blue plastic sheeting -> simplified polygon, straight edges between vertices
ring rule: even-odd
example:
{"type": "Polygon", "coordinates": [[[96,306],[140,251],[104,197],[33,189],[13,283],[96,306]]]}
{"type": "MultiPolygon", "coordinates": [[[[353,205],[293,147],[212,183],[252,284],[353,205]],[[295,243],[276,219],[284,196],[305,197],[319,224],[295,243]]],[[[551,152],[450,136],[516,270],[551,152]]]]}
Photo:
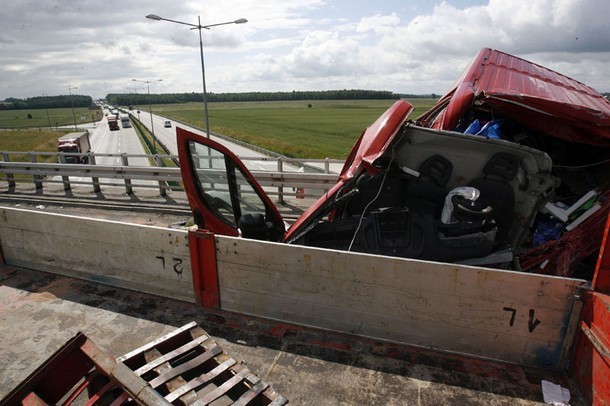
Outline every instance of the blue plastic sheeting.
{"type": "Polygon", "coordinates": [[[560,238],[563,232],[564,228],[564,224],[561,222],[552,218],[541,217],[538,222],[537,226],[532,239],[532,247],[536,247],[541,245],[547,242],[552,240],[556,240],[560,238]]]}
{"type": "Polygon", "coordinates": [[[479,136],[483,136],[487,138],[502,139],[502,134],[500,128],[503,120],[494,120],[487,122],[483,126],[479,119],[475,119],[467,128],[464,132],[466,134],[471,134],[479,136]]]}

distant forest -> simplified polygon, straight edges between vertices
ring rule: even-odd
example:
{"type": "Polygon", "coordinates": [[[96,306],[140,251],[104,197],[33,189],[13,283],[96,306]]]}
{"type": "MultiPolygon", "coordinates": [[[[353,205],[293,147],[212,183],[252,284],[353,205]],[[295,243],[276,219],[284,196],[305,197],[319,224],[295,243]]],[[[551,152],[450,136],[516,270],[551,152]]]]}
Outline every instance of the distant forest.
{"type": "MultiPolygon", "coordinates": [[[[279,101],[302,100],[339,100],[372,99],[398,99],[403,97],[412,98],[432,97],[429,95],[402,95],[387,91],[361,90],[332,90],[330,91],[303,91],[281,92],[255,92],[233,93],[207,93],[208,102],[233,102],[256,101],[279,101]]],[[[202,102],[202,93],[188,93],[150,94],[150,104],[167,104],[191,102],[202,102]]],[[[108,94],[106,97],[106,102],[113,105],[149,104],[148,94],[140,94],[130,93],[128,94],[108,94]]]]}
{"type": "Polygon", "coordinates": [[[93,105],[92,97],[81,95],[62,95],[58,96],[43,96],[24,99],[11,98],[7,98],[4,102],[0,102],[0,110],[38,109],[53,108],[89,107],[93,105]]]}
{"type": "MultiPolygon", "coordinates": [[[[255,92],[233,93],[207,93],[209,102],[268,101],[311,100],[330,100],[395,99],[440,98],[438,94],[399,94],[388,91],[360,90],[333,90],[329,91],[303,91],[281,92],[255,92]]],[[[44,96],[21,99],[10,97],[0,103],[0,110],[29,109],[87,107],[93,107],[93,101],[90,96],[80,95],[62,95],[58,96],[44,96]]],[[[191,102],[202,102],[202,93],[186,93],[150,94],[150,104],[167,104],[191,102]]],[[[136,104],[149,104],[148,94],[122,93],[111,93],[106,96],[106,103],[125,106],[136,104]]],[[[610,99],[610,93],[602,93],[605,97],[610,99]]]]}

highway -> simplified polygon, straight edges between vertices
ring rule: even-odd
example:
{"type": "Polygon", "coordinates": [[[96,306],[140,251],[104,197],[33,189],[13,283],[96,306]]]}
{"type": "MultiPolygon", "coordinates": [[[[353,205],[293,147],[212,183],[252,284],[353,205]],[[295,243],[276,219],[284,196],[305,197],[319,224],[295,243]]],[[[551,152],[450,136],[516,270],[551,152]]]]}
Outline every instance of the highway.
{"type": "MultiPolygon", "coordinates": [[[[121,127],[119,131],[110,131],[106,116],[101,121],[81,126],[82,129],[87,129],[90,133],[91,150],[96,154],[95,161],[97,165],[112,166],[124,166],[122,156],[102,156],[98,154],[119,154],[142,155],[148,154],[133,127],[125,128],[121,127]]],[[[154,128],[155,137],[169,150],[171,155],[177,155],[176,127],[179,126],[204,137],[206,132],[156,114],[152,115],[153,120],[151,125],[151,114],[145,111],[132,110],[133,117],[139,117],[141,123],[152,132],[154,128]],[[171,122],[170,128],[163,125],[167,121],[171,122]]],[[[277,160],[270,156],[212,134],[210,138],[223,145],[240,157],[250,171],[258,171],[271,172],[280,171],[277,160]]],[[[312,172],[310,166],[316,165],[324,170],[324,163],[311,163],[303,168],[296,164],[282,162],[281,171],[288,172],[312,172]]],[[[129,156],[128,166],[151,166],[150,160],[145,157],[135,157],[129,156]]],[[[158,182],[154,181],[133,179],[131,183],[135,186],[158,187],[158,182]]],[[[101,185],[109,185],[124,186],[123,180],[107,178],[100,178],[101,185]]],[[[91,178],[69,176],[71,183],[89,183],[91,178]]],[[[330,173],[339,173],[343,163],[330,163],[330,173]]],[[[53,182],[62,182],[61,176],[55,176],[53,182]]],[[[104,113],[110,114],[107,108],[104,113]]]]}
{"type": "MultiPolygon", "coordinates": [[[[107,120],[108,119],[104,118],[102,120],[88,125],[81,126],[81,128],[86,129],[90,132],[90,136],[91,150],[96,154],[139,154],[143,155],[147,154],[134,128],[122,128],[118,131],[110,131],[107,120]]],[[[111,157],[105,156],[95,156],[96,165],[105,165],[109,166],[118,165],[124,165],[120,156],[111,157]]],[[[145,157],[130,157],[128,164],[131,166],[150,166],[149,160],[145,157]]],[[[134,180],[131,184],[136,185],[157,186],[159,182],[143,180],[134,180]]],[[[70,182],[90,182],[90,178],[85,178],[70,176],[70,182]]],[[[120,183],[121,181],[114,179],[99,179],[103,183],[120,183]]],[[[53,181],[61,181],[61,177],[54,177],[53,181]]]]}
{"type": "MultiPolygon", "coordinates": [[[[177,123],[167,118],[153,113],[153,124],[156,137],[169,149],[172,154],[177,154],[177,149],[175,127],[178,126],[200,135],[205,136],[205,132],[183,123],[177,123]],[[167,128],[163,125],[167,121],[171,121],[171,127],[167,128]]],[[[222,137],[218,137],[211,133],[211,139],[225,146],[240,158],[269,158],[269,155],[257,151],[246,147],[240,144],[229,141],[222,137]]],[[[252,171],[278,171],[278,166],[276,161],[272,160],[268,161],[252,160],[245,159],[244,162],[247,168],[252,171]]],[[[140,120],[147,128],[151,129],[151,118],[150,112],[140,111],[140,120]]],[[[344,163],[330,163],[330,173],[340,173],[344,163]]],[[[298,172],[301,168],[300,166],[284,163],[282,170],[298,172]]],[[[309,166],[317,166],[323,170],[325,165],[322,163],[313,163],[309,166]]],[[[131,113],[138,116],[135,110],[131,113]]]]}
{"type": "MultiPolygon", "coordinates": [[[[150,130],[154,125],[154,131],[155,135],[169,150],[173,154],[177,155],[176,130],[176,126],[183,128],[200,135],[205,136],[205,132],[181,123],[177,123],[167,118],[154,114],[151,126],[151,117],[150,113],[141,110],[139,115],[142,123],[150,130]],[[167,121],[171,121],[171,127],[167,128],[163,125],[167,121]]],[[[245,147],[239,144],[228,141],[221,137],[217,137],[212,134],[211,139],[218,142],[226,147],[239,157],[243,157],[250,158],[254,157],[259,158],[269,158],[269,156],[245,147]]],[[[249,170],[254,171],[278,171],[277,161],[262,161],[258,160],[254,161],[246,160],[244,162],[249,170]]],[[[291,171],[298,171],[300,168],[293,165],[284,165],[284,170],[291,171]]],[[[138,115],[134,110],[134,116],[138,115]]]]}
{"type": "MultiPolygon", "coordinates": [[[[127,128],[122,128],[118,131],[110,131],[107,121],[108,120],[104,119],[96,124],[93,131],[90,129],[91,134],[90,137],[92,151],[98,154],[118,154],[122,153],[133,154],[146,154],[141,142],[136,132],[133,127],[127,128]]],[[[121,157],[102,157],[96,157],[96,164],[103,165],[122,165],[121,157]]],[[[139,158],[130,158],[129,166],[149,166],[149,160],[144,157],[139,158]]]]}

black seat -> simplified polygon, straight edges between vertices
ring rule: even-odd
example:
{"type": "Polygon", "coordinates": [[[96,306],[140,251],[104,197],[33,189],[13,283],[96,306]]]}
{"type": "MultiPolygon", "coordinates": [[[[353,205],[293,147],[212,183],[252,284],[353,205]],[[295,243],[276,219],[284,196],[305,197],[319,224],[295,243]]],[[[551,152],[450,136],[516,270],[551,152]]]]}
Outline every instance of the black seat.
{"type": "Polygon", "coordinates": [[[453,165],[448,159],[440,155],[433,155],[425,160],[420,166],[419,170],[420,174],[419,178],[415,181],[408,184],[406,188],[406,205],[413,211],[421,215],[428,215],[439,219],[447,192],[446,186],[452,175],[453,165]]]}
{"type": "Polygon", "coordinates": [[[493,210],[492,216],[496,223],[498,230],[496,237],[498,243],[505,243],[510,233],[514,217],[514,206],[515,202],[514,191],[509,182],[515,178],[518,172],[519,164],[517,157],[509,153],[505,153],[501,152],[494,155],[486,164],[483,170],[485,176],[472,180],[469,185],[479,190],[480,194],[478,200],[481,204],[491,206],[493,210]]]}

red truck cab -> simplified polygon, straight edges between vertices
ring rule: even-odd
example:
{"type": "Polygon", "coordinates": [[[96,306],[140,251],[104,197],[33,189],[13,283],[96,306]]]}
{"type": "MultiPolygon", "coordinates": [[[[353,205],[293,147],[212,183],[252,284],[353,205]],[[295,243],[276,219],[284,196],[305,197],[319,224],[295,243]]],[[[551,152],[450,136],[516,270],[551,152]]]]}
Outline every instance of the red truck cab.
{"type": "Polygon", "coordinates": [[[109,128],[111,131],[115,131],[120,130],[118,119],[115,115],[110,115],[107,117],[109,128]]]}

